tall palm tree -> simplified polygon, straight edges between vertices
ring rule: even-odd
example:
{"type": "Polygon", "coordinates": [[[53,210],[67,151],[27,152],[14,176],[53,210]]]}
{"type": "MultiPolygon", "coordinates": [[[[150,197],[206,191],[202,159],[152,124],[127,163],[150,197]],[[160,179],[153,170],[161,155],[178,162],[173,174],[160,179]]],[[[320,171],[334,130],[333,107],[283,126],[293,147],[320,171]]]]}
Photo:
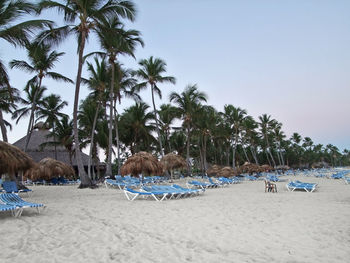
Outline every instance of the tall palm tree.
{"type": "Polygon", "coordinates": [[[135,71],[135,75],[140,78],[142,82],[135,86],[135,89],[137,92],[143,89],[147,88],[148,85],[150,85],[151,89],[153,109],[156,122],[156,126],[161,156],[164,156],[164,152],[161,139],[160,132],[158,117],[154,97],[155,92],[161,99],[162,95],[160,88],[156,85],[159,83],[170,83],[175,84],[176,81],[174,77],[170,76],[162,76],[162,74],[166,72],[166,64],[161,58],[155,58],[151,57],[147,59],[143,59],[139,61],[140,69],[135,71]]]}
{"type": "Polygon", "coordinates": [[[96,109],[94,112],[94,117],[92,127],[90,134],[90,144],[88,166],[88,177],[91,178],[91,163],[93,151],[95,144],[94,138],[98,117],[101,111],[101,105],[106,105],[107,100],[106,95],[107,88],[109,81],[109,75],[107,68],[107,64],[104,58],[100,61],[95,57],[94,62],[95,60],[95,66],[87,61],[87,69],[89,73],[90,77],[89,79],[82,79],[82,82],[87,85],[92,92],[88,95],[97,103],[96,109]]]}
{"type": "MultiPolygon", "coordinates": [[[[56,137],[55,136],[57,123],[59,122],[61,118],[62,118],[68,115],[62,113],[62,109],[69,104],[65,101],[62,101],[61,97],[59,95],[51,94],[43,99],[43,104],[38,107],[37,115],[38,114],[37,120],[45,119],[44,123],[48,125],[48,127],[52,128],[54,137],[53,140],[56,141],[56,137]]],[[[55,159],[57,159],[57,153],[56,144],[55,147],[55,159]]]]}
{"type": "Polygon", "coordinates": [[[256,149],[257,147],[258,135],[256,131],[256,130],[258,127],[258,125],[255,120],[251,116],[247,116],[244,120],[243,122],[244,140],[248,142],[249,148],[252,155],[254,159],[256,164],[259,165],[256,149]]]}
{"type": "Polygon", "coordinates": [[[79,141],[77,119],[79,98],[84,52],[86,41],[89,36],[89,33],[95,31],[100,20],[105,17],[118,16],[133,21],[136,13],[133,3],[128,1],[110,0],[77,0],[73,1],[69,0],[60,1],[42,0],[39,4],[39,10],[48,9],[55,9],[64,14],[64,20],[69,24],[73,23],[77,20],[77,24],[72,26],[68,25],[57,29],[52,29],[41,36],[45,41],[57,43],[62,40],[70,33],[76,34],[78,41],[78,67],[76,81],[73,114],[74,137],[77,161],[79,173],[81,177],[81,183],[79,187],[83,188],[92,186],[92,182],[85,172],[83,165],[79,147],[79,141]]]}
{"type": "MultiPolygon", "coordinates": [[[[52,22],[47,20],[27,20],[18,24],[13,24],[16,20],[25,15],[31,14],[35,13],[35,5],[25,0],[2,0],[0,3],[0,38],[6,41],[16,47],[17,45],[22,46],[27,45],[29,37],[35,29],[41,29],[44,27],[52,24],[52,22]]],[[[0,82],[7,87],[10,92],[11,86],[10,88],[9,78],[5,67],[2,61],[0,59],[0,82]]]]}
{"type": "Polygon", "coordinates": [[[273,120],[272,120],[270,115],[264,114],[261,116],[259,116],[259,118],[260,122],[258,123],[260,128],[260,131],[264,140],[266,144],[266,151],[269,155],[272,161],[274,167],[276,167],[276,163],[273,157],[270,144],[269,137],[271,130],[271,125],[273,124],[273,120]]]}
{"type": "Polygon", "coordinates": [[[233,131],[232,142],[233,140],[233,153],[232,157],[233,163],[232,167],[235,169],[236,165],[236,155],[237,145],[239,140],[239,136],[242,129],[244,120],[247,114],[247,111],[238,107],[234,107],[233,105],[225,105],[224,108],[224,112],[223,114],[224,118],[233,131]]]}
{"type": "Polygon", "coordinates": [[[199,103],[207,101],[207,97],[205,93],[198,91],[197,85],[188,85],[182,93],[180,94],[173,92],[169,95],[170,102],[174,102],[178,109],[179,114],[183,121],[183,125],[186,130],[186,160],[188,164],[188,174],[190,174],[190,140],[191,130],[193,122],[193,118],[199,108],[199,103]]]}
{"type": "Polygon", "coordinates": [[[111,177],[112,173],[112,139],[114,99],[115,73],[115,65],[118,55],[128,55],[134,57],[134,53],[137,45],[140,44],[143,46],[144,44],[140,36],[140,32],[135,30],[125,30],[118,16],[101,18],[97,28],[97,34],[99,38],[100,44],[102,48],[105,52],[104,53],[109,59],[111,75],[110,88],[109,94],[110,102],[109,100],[110,105],[109,122],[109,141],[106,175],[111,177]]]}
{"type": "Polygon", "coordinates": [[[72,80],[56,72],[49,71],[54,68],[56,62],[58,62],[60,57],[64,55],[64,52],[58,53],[55,51],[51,51],[51,46],[40,43],[34,42],[26,44],[26,49],[29,63],[23,60],[12,60],[10,63],[10,67],[20,69],[31,74],[35,72],[35,76],[30,80],[29,79],[28,85],[37,85],[36,93],[34,94],[30,118],[29,121],[25,146],[24,151],[26,152],[30,140],[31,134],[31,130],[33,126],[34,122],[34,113],[36,105],[37,97],[42,85],[43,78],[47,77],[58,81],[62,81],[70,83],[74,83],[72,80]]]}

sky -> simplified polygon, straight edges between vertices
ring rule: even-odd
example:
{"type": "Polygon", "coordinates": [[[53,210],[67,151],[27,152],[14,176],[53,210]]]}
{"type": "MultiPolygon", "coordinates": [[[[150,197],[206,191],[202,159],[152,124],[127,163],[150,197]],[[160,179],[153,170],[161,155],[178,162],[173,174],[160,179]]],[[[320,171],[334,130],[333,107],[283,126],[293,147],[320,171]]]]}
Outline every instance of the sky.
{"type": "MultiPolygon", "coordinates": [[[[341,150],[350,148],[350,15],[350,0],[295,0],[291,1],[267,0],[176,0],[134,0],[138,13],[135,23],[127,23],[127,28],[139,30],[145,43],[145,48],[139,47],[135,53],[136,59],[125,57],[119,58],[124,66],[137,69],[139,60],[152,56],[162,58],[167,64],[167,75],[174,76],[177,81],[175,85],[169,84],[161,84],[163,99],[156,98],[156,104],[169,103],[168,97],[171,91],[182,92],[188,84],[197,84],[199,89],[208,95],[208,103],[221,112],[226,103],[246,109],[256,119],[265,112],[283,124],[283,130],[288,137],[294,132],[311,137],[314,143],[333,144],[341,150]]],[[[53,70],[75,80],[77,69],[77,43],[73,36],[55,49],[66,54],[53,70]]],[[[74,85],[44,79],[43,83],[50,92],[58,94],[70,104],[64,111],[72,117],[74,85]]],[[[0,39],[0,57],[5,64],[14,59],[27,60],[25,50],[12,47],[0,39]]],[[[18,70],[8,70],[12,84],[21,91],[31,76],[18,70]]],[[[17,126],[13,120],[13,128],[8,135],[10,142],[14,142],[25,135],[29,119],[23,119],[17,126]]],[[[87,45],[86,53],[101,50],[95,37],[91,36],[87,45]]],[[[53,20],[62,26],[62,19],[55,11],[44,12],[41,17],[53,20]]],[[[121,113],[125,107],[133,106],[133,101],[126,99],[117,107],[121,113]]],[[[151,105],[150,89],[141,93],[142,99],[151,105]]],[[[81,87],[80,99],[84,99],[88,93],[87,87],[81,87]]],[[[83,76],[89,77],[84,66],[83,76]]]]}

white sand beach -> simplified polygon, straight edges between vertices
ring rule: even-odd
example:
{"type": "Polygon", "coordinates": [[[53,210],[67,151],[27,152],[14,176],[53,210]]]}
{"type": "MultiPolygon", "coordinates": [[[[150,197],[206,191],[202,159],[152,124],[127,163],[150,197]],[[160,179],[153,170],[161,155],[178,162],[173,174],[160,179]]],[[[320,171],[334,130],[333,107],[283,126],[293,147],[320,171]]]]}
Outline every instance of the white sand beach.
{"type": "MultiPolygon", "coordinates": [[[[292,178],[303,181],[319,183],[319,188],[313,193],[299,192],[288,192],[285,187],[286,182],[277,182],[278,193],[265,193],[263,181],[247,181],[224,188],[207,190],[204,195],[192,198],[159,202],[152,200],[143,200],[127,201],[121,190],[103,188],[95,189],[77,189],[77,186],[33,186],[33,195],[29,198],[22,194],[25,200],[44,203],[47,207],[41,214],[31,211],[24,211],[20,218],[13,218],[8,214],[0,213],[0,263],[18,262],[191,262],[350,262],[350,185],[346,185],[343,180],[296,176],[292,178]]],[[[286,179],[293,177],[282,177],[286,179]]]]}

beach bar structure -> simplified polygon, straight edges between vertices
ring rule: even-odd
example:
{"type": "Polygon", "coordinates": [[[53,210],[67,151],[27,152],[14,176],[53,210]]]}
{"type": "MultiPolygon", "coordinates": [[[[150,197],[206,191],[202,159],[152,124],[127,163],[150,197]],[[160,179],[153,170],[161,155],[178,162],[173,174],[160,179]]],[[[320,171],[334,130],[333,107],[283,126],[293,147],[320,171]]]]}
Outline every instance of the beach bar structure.
{"type": "MultiPolygon", "coordinates": [[[[38,163],[45,158],[50,158],[55,159],[73,167],[77,175],[78,173],[77,161],[75,157],[74,148],[71,154],[64,146],[60,145],[55,146],[51,143],[55,140],[50,134],[50,131],[44,127],[35,127],[32,131],[26,153],[37,163],[38,163]]],[[[92,169],[96,172],[105,170],[105,164],[98,161],[95,163],[92,159],[91,165],[92,169]]],[[[15,142],[13,145],[24,151],[26,142],[26,135],[24,137],[15,142]]],[[[88,169],[88,164],[89,156],[81,151],[82,160],[86,173],[88,169]]]]}

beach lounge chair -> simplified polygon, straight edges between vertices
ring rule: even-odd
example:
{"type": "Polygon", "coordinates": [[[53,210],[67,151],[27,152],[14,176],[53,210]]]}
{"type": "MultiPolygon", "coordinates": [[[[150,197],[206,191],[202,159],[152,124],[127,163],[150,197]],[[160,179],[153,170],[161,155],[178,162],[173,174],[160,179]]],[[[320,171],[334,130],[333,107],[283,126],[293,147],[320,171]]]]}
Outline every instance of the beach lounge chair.
{"type": "Polygon", "coordinates": [[[3,188],[6,193],[18,193],[23,192],[28,194],[28,196],[31,191],[32,193],[32,190],[30,189],[20,189],[20,191],[17,187],[16,182],[12,181],[4,181],[2,184],[3,188]]]}
{"type": "Polygon", "coordinates": [[[298,181],[290,181],[286,186],[288,190],[288,191],[301,190],[305,190],[307,192],[313,192],[316,188],[317,184],[315,183],[305,183],[298,181]]]}
{"type": "Polygon", "coordinates": [[[187,182],[187,184],[186,184],[188,188],[197,187],[195,188],[205,189],[210,187],[210,184],[201,182],[199,181],[194,180],[187,182]]]}
{"type": "Polygon", "coordinates": [[[174,188],[189,192],[192,195],[199,195],[200,193],[204,193],[205,191],[205,189],[191,189],[182,187],[176,184],[173,184],[172,187],[174,187],[174,188]]]}
{"type": "Polygon", "coordinates": [[[129,201],[133,201],[138,197],[148,198],[147,197],[151,196],[157,201],[161,201],[165,200],[168,195],[168,193],[158,192],[153,191],[151,192],[143,191],[145,190],[139,191],[126,187],[124,190],[125,195],[129,201]]]}
{"type": "Polygon", "coordinates": [[[12,211],[11,212],[12,216],[16,217],[20,215],[21,211],[20,213],[21,208],[17,207],[18,206],[11,205],[0,203],[0,212],[12,211]]]}
{"type": "Polygon", "coordinates": [[[350,177],[348,177],[344,176],[344,180],[346,184],[350,184],[350,177]]]}
{"type": "MultiPolygon", "coordinates": [[[[21,198],[21,197],[16,194],[12,193],[3,193],[5,194],[0,194],[0,200],[4,203],[8,205],[12,205],[23,209],[24,208],[37,208],[37,212],[40,213],[40,212],[39,208],[42,207],[44,208],[45,206],[43,204],[27,202],[22,199],[21,198]]],[[[18,216],[20,216],[23,210],[21,210],[18,216]]]]}

